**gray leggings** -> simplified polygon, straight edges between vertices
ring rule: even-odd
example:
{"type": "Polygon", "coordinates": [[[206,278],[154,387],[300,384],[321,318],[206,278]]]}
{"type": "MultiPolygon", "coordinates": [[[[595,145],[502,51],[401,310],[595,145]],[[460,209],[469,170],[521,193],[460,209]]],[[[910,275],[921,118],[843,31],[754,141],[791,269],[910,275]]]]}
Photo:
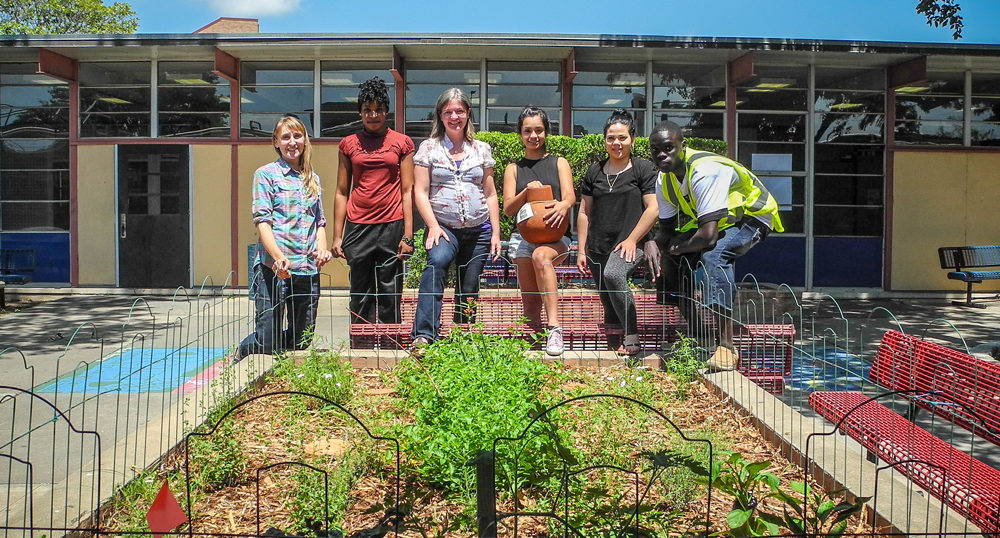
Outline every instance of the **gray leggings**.
{"type": "Polygon", "coordinates": [[[637,334],[637,320],[635,303],[633,295],[629,286],[628,279],[632,272],[646,259],[641,247],[636,249],[636,257],[632,263],[625,262],[619,254],[614,252],[607,256],[589,254],[589,264],[599,291],[599,295],[604,307],[605,323],[622,325],[625,335],[637,334]]]}

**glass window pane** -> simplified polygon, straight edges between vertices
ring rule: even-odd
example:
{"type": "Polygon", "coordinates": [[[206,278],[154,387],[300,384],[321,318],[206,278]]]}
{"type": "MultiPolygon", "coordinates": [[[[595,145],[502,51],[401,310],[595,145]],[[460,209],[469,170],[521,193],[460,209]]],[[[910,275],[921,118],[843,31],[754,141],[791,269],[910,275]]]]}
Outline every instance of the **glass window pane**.
{"type": "Polygon", "coordinates": [[[42,170],[69,169],[69,144],[67,140],[19,139],[8,139],[0,142],[0,170],[42,170]]]}
{"type": "Polygon", "coordinates": [[[573,106],[578,107],[605,107],[610,109],[619,108],[645,108],[645,89],[641,87],[636,88],[615,86],[617,87],[583,86],[573,85],[573,106]]]}
{"type": "MultiPolygon", "coordinates": [[[[243,113],[240,117],[240,137],[258,137],[271,138],[275,126],[278,120],[286,114],[285,112],[277,112],[273,113],[243,113]]],[[[303,112],[296,114],[305,126],[307,133],[310,137],[314,136],[312,129],[313,123],[312,114],[307,112],[303,112]]]]}
{"type": "Polygon", "coordinates": [[[1000,73],[974,73],[972,75],[972,83],[971,88],[973,96],[1000,96],[1000,73]]]}
{"type": "Polygon", "coordinates": [[[804,89],[747,88],[737,90],[737,108],[741,110],[805,111],[807,107],[808,92],[804,89]]]}
{"type": "Polygon", "coordinates": [[[815,218],[814,233],[820,236],[864,236],[881,237],[883,233],[883,208],[827,206],[817,204],[814,209],[815,218]]]}
{"type": "Polygon", "coordinates": [[[738,138],[740,142],[763,141],[786,142],[798,142],[805,141],[805,115],[795,114],[755,114],[739,113],[738,118],[738,138]]]}
{"type": "Polygon", "coordinates": [[[313,87],[257,87],[245,87],[241,89],[241,111],[247,113],[268,112],[295,113],[300,116],[302,112],[313,110],[313,87]]]}
{"type": "Polygon", "coordinates": [[[661,121],[672,121],[682,127],[682,133],[685,137],[706,138],[721,140],[724,138],[725,126],[725,117],[723,113],[685,112],[672,112],[655,112],[653,116],[655,124],[661,121]]]}
{"type": "Polygon", "coordinates": [[[655,87],[654,91],[653,106],[654,110],[663,109],[688,109],[692,108],[703,109],[713,109],[725,110],[725,87],[715,88],[687,87],[682,88],[674,87],[655,87]]]}
{"type": "Polygon", "coordinates": [[[407,106],[427,106],[434,107],[440,95],[450,88],[457,87],[465,92],[469,97],[474,108],[479,106],[479,86],[464,86],[449,84],[407,84],[406,101],[407,106]]]}
{"type": "Polygon", "coordinates": [[[556,62],[537,63],[533,62],[488,62],[488,84],[547,84],[554,85],[559,84],[561,67],[560,63],[556,62]]]}
{"type": "Polygon", "coordinates": [[[68,86],[68,84],[60,80],[41,73],[37,73],[38,67],[38,62],[32,62],[28,63],[6,63],[0,64],[0,85],[59,85],[68,86]]]}
{"type": "Polygon", "coordinates": [[[162,86],[173,85],[192,86],[215,85],[230,85],[229,81],[213,72],[214,62],[166,62],[162,61],[157,63],[158,73],[158,84],[162,86]]]}
{"type": "Polygon", "coordinates": [[[559,86],[525,86],[503,85],[489,85],[488,90],[488,105],[493,106],[524,107],[530,105],[541,107],[557,107],[561,105],[561,92],[559,86]]]}
{"type": "Polygon", "coordinates": [[[147,113],[80,113],[80,137],[150,137],[150,122],[151,114],[147,113]]]}
{"type": "Polygon", "coordinates": [[[815,173],[820,174],[861,174],[880,175],[884,174],[884,150],[882,146],[860,145],[856,146],[832,144],[817,144],[815,148],[815,173]]]}
{"type": "Polygon", "coordinates": [[[779,214],[786,233],[804,233],[804,207],[796,205],[787,210],[782,210],[779,214]]]}
{"type": "Polygon", "coordinates": [[[80,89],[80,101],[81,113],[100,112],[150,112],[150,88],[102,88],[100,89],[80,89]]]}
{"type": "Polygon", "coordinates": [[[653,83],[657,86],[665,86],[681,88],[690,87],[726,87],[726,65],[666,64],[653,63],[653,83]]]}
{"type": "Polygon", "coordinates": [[[895,139],[897,144],[926,144],[963,145],[963,122],[959,121],[897,121],[895,127],[895,139]]]}
{"type": "MultiPolygon", "coordinates": [[[[406,107],[405,120],[405,134],[414,138],[429,137],[434,121],[434,109],[425,107],[406,107]]],[[[473,124],[477,131],[480,130],[480,123],[474,120],[473,124]]]]}
{"type": "Polygon", "coordinates": [[[841,176],[817,174],[815,178],[815,200],[817,204],[836,205],[856,205],[879,206],[883,205],[884,180],[882,176],[841,176]]]}
{"type": "Polygon", "coordinates": [[[350,86],[355,88],[363,82],[377,76],[387,84],[391,91],[395,83],[394,77],[390,71],[391,62],[356,62],[322,61],[321,66],[321,85],[326,86],[350,86]]]}
{"type": "Polygon", "coordinates": [[[69,231],[69,202],[22,202],[4,201],[0,206],[0,214],[3,218],[0,227],[5,231],[69,231]]]}
{"type": "MultiPolygon", "coordinates": [[[[340,138],[359,132],[363,127],[362,121],[359,115],[356,111],[334,112],[324,111],[321,117],[321,136],[340,138]]],[[[390,126],[394,125],[394,114],[388,114],[386,121],[390,126]]]]}
{"type": "Polygon", "coordinates": [[[738,160],[756,173],[767,171],[794,172],[805,172],[805,143],[769,143],[739,142],[737,149],[738,160]],[[791,162],[791,170],[787,170],[789,158],[791,162]]]}
{"type": "Polygon", "coordinates": [[[985,123],[973,122],[971,125],[971,145],[976,146],[1000,146],[1000,123],[985,123]]]}
{"type": "Polygon", "coordinates": [[[841,114],[829,113],[827,114],[816,114],[814,124],[815,134],[814,139],[816,143],[881,143],[883,136],[884,116],[880,114],[841,114]]]}
{"type": "Polygon", "coordinates": [[[415,61],[407,63],[406,78],[407,84],[434,83],[455,86],[478,85],[480,81],[480,62],[459,62],[423,62],[415,61]]]}
{"type": "Polygon", "coordinates": [[[842,91],[838,90],[816,90],[815,108],[817,112],[864,113],[883,113],[885,108],[885,97],[883,93],[842,91]]]}
{"type": "Polygon", "coordinates": [[[230,112],[231,91],[229,86],[220,86],[218,87],[168,87],[160,88],[158,92],[159,108],[160,112],[230,112]]]}
{"type": "Polygon", "coordinates": [[[160,135],[167,137],[230,137],[230,113],[210,113],[198,112],[196,113],[160,113],[159,118],[160,135]]]}
{"type": "MultiPolygon", "coordinates": [[[[605,124],[610,117],[612,111],[583,111],[575,110],[573,113],[573,131],[572,136],[580,136],[593,133],[602,134],[605,124]]],[[[646,132],[646,128],[644,119],[646,113],[642,110],[629,110],[635,119],[634,123],[637,137],[646,132]]]]}
{"type": "Polygon", "coordinates": [[[1000,122],[1000,98],[992,98],[974,97],[971,103],[972,121],[985,121],[1000,122]]]}
{"type": "Polygon", "coordinates": [[[241,62],[241,85],[247,86],[264,85],[312,85],[314,76],[314,62],[241,62]]]}
{"type": "Polygon", "coordinates": [[[573,81],[573,85],[590,85],[624,87],[632,86],[645,87],[646,81],[646,65],[642,63],[617,63],[613,64],[599,63],[577,62],[576,66],[578,72],[573,81]]]}
{"type": "Polygon", "coordinates": [[[0,91],[0,102],[3,106],[18,107],[69,107],[69,86],[1,86],[0,91]]]}
{"type": "Polygon", "coordinates": [[[94,63],[84,62],[79,64],[79,82],[82,87],[91,86],[151,86],[151,64],[147,62],[102,62],[94,63]]]}
{"type": "Polygon", "coordinates": [[[896,97],[896,118],[902,120],[963,120],[963,97],[916,96],[896,97]]]}
{"type": "Polygon", "coordinates": [[[769,89],[787,89],[792,88],[807,89],[809,68],[805,66],[780,66],[754,65],[756,77],[738,85],[738,88],[769,89]]]}
{"type": "Polygon", "coordinates": [[[0,180],[0,200],[13,201],[52,200],[70,200],[69,170],[47,170],[45,171],[5,171],[0,180]]]}
{"type": "MultiPolygon", "coordinates": [[[[359,114],[358,95],[359,91],[357,87],[350,86],[338,87],[332,87],[328,86],[321,89],[321,97],[322,106],[321,110],[325,111],[352,112],[355,114],[359,114]]],[[[393,85],[388,86],[389,92],[390,110],[395,110],[395,93],[393,85]]]]}
{"type": "Polygon", "coordinates": [[[69,131],[69,108],[40,108],[16,109],[0,108],[0,136],[7,138],[39,138],[68,137],[69,131]]]}
{"type": "MultiPolygon", "coordinates": [[[[524,107],[490,107],[488,110],[489,121],[487,130],[491,131],[508,133],[517,131],[517,119],[524,107]]],[[[560,109],[556,108],[548,108],[544,110],[549,117],[550,130],[549,134],[556,135],[560,134],[560,109]]]]}
{"type": "Polygon", "coordinates": [[[815,80],[816,88],[840,90],[884,90],[886,83],[886,72],[882,69],[854,68],[843,68],[821,67],[817,66],[815,73],[815,80]]]}

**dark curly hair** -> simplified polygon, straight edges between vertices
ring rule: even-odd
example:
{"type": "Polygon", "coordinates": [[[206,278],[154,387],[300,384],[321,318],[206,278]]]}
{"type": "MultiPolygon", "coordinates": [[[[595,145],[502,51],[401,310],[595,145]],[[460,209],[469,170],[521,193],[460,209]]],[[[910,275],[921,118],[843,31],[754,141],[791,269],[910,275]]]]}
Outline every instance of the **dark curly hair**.
{"type": "Polygon", "coordinates": [[[357,104],[359,113],[361,112],[364,103],[374,102],[380,104],[388,113],[390,110],[390,101],[388,88],[385,82],[376,76],[360,84],[357,104]]]}

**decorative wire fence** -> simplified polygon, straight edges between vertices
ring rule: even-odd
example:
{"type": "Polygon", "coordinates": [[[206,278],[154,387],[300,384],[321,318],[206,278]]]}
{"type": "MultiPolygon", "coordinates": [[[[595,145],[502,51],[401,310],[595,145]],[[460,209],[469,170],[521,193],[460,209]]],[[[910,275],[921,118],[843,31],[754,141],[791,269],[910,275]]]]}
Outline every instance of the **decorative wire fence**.
{"type": "MultiPolygon", "coordinates": [[[[604,319],[604,306],[588,277],[573,274],[561,280],[559,300],[567,350],[558,359],[567,364],[639,364],[660,366],[682,335],[694,338],[706,360],[725,339],[721,328],[730,323],[739,361],[736,370],[706,373],[706,381],[749,420],[782,455],[830,491],[845,488],[855,497],[870,497],[864,517],[882,533],[963,536],[1000,533],[1000,403],[1000,371],[995,362],[971,354],[961,332],[932,309],[901,318],[883,306],[846,306],[829,296],[805,303],[789,286],[763,286],[750,277],[738,283],[732,312],[715,309],[703,268],[692,267],[683,293],[660,297],[640,280],[628,293],[633,296],[641,351],[629,360],[614,355],[628,329],[604,319]]],[[[231,287],[232,275],[221,287],[207,283],[196,291],[179,290],[170,300],[136,299],[114,334],[101,334],[93,322],[74,327],[65,348],[54,357],[11,346],[0,351],[5,374],[0,392],[0,527],[7,536],[49,536],[82,532],[94,535],[113,534],[101,526],[102,506],[132,480],[181,451],[199,426],[230,411],[235,396],[253,393],[274,364],[272,356],[256,354],[231,365],[229,355],[253,328],[254,306],[245,291],[231,287]]],[[[417,294],[409,289],[401,296],[401,323],[349,324],[344,299],[323,294],[315,330],[318,346],[339,345],[356,366],[387,368],[398,364],[409,345],[417,294]]],[[[442,303],[443,330],[473,330],[529,339],[537,350],[543,344],[546,325],[525,323],[515,275],[497,279],[488,267],[473,305],[456,305],[448,289],[442,303]]],[[[506,535],[518,535],[516,502],[513,510],[493,507],[492,525],[506,535]]],[[[633,496],[634,513],[613,530],[615,535],[641,534],[636,523],[645,507],[633,496]]],[[[392,522],[398,493],[382,509],[381,532],[407,534],[392,522]]],[[[599,463],[581,462],[561,470],[566,486],[599,463]]],[[[717,503],[695,519],[710,521],[710,510],[729,510],[717,503]]],[[[396,444],[397,472],[400,455],[395,439],[373,436],[382,443],[396,444]]],[[[566,522],[562,533],[586,535],[566,522]]],[[[283,460],[257,468],[264,473],[283,460]]],[[[517,473],[506,466],[496,473],[517,473]]],[[[844,534],[863,535],[858,528],[844,534]]]]}

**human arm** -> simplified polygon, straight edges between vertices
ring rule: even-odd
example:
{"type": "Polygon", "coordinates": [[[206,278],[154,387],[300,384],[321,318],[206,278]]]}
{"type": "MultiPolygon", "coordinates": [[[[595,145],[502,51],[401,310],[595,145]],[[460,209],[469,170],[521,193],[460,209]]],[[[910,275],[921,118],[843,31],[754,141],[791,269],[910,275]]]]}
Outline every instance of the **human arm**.
{"type": "Polygon", "coordinates": [[[413,195],[414,205],[423,220],[427,226],[427,231],[425,239],[425,249],[429,249],[437,245],[441,238],[450,242],[450,240],[441,228],[434,214],[429,200],[430,178],[430,168],[422,165],[414,165],[414,178],[413,195]]]}
{"type": "Polygon", "coordinates": [[[333,257],[341,258],[345,257],[342,247],[347,211],[347,206],[351,184],[352,172],[352,166],[349,157],[342,152],[339,152],[338,176],[337,180],[334,211],[334,223],[333,242],[330,249],[333,257]]]}
{"type": "Polygon", "coordinates": [[[316,261],[318,267],[322,267],[331,260],[333,256],[331,251],[327,249],[328,242],[327,244],[326,226],[320,226],[317,228],[316,243],[316,250],[311,254],[316,261]]]}
{"type": "Polygon", "coordinates": [[[638,241],[644,237],[652,227],[658,216],[658,208],[656,202],[655,194],[651,193],[647,194],[643,194],[642,199],[644,206],[644,210],[639,220],[628,237],[617,245],[612,252],[618,252],[622,259],[629,263],[635,260],[635,253],[638,241]]]}
{"type": "Polygon", "coordinates": [[[275,272],[288,271],[290,268],[290,261],[278,246],[274,235],[272,226],[270,221],[262,221],[257,224],[257,228],[261,243],[268,254],[274,261],[272,268],[275,272]]]}
{"type": "Polygon", "coordinates": [[[499,206],[498,197],[495,182],[493,178],[493,167],[483,167],[483,189],[489,213],[489,218],[492,229],[490,250],[494,260],[500,256],[501,252],[500,227],[499,206]]]}
{"type": "Polygon", "coordinates": [[[582,195],[581,200],[580,209],[577,218],[578,245],[577,249],[577,268],[581,273],[586,275],[590,273],[587,261],[587,242],[589,231],[589,225],[590,213],[593,203],[593,197],[588,195],[582,195]]]}
{"type": "Polygon", "coordinates": [[[540,187],[543,185],[538,181],[533,181],[526,186],[521,192],[516,192],[517,174],[516,164],[510,162],[505,169],[503,184],[503,211],[506,216],[515,216],[519,210],[527,200],[527,188],[536,187],[540,187]]]}
{"type": "Polygon", "coordinates": [[[706,250],[714,247],[718,238],[718,220],[700,223],[696,231],[692,234],[680,234],[671,238],[668,244],[667,253],[671,255],[678,256],[684,254],[706,250]]]}
{"type": "Polygon", "coordinates": [[[558,228],[569,219],[572,209],[576,202],[576,198],[573,186],[573,180],[571,167],[566,159],[562,157],[558,157],[557,166],[559,177],[559,181],[562,200],[555,203],[546,205],[546,209],[550,210],[542,217],[547,225],[554,228],[558,228]]]}
{"type": "MultiPolygon", "coordinates": [[[[400,162],[401,193],[403,217],[404,225],[403,238],[409,238],[412,244],[413,232],[413,200],[414,170],[413,153],[412,151],[403,156],[400,162]]],[[[413,245],[401,240],[398,246],[397,256],[401,258],[412,254],[414,249],[413,245]]]]}
{"type": "Polygon", "coordinates": [[[718,240],[719,228],[719,221],[728,215],[728,207],[729,187],[732,183],[736,173],[732,168],[718,163],[705,163],[697,165],[691,173],[690,191],[698,206],[698,226],[695,231],[677,235],[669,240],[667,251],[669,255],[679,255],[701,251],[713,248],[718,240]]]}

